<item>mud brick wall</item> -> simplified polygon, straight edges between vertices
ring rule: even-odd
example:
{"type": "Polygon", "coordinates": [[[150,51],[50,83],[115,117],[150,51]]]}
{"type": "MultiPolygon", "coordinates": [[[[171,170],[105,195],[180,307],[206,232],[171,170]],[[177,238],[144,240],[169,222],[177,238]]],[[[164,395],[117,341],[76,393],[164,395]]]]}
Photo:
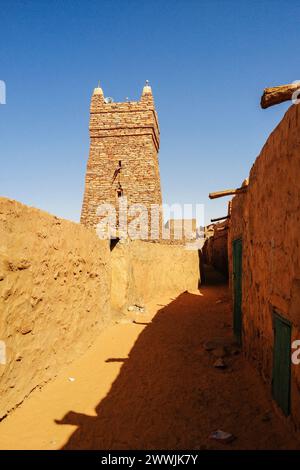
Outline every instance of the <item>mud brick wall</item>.
{"type": "Polygon", "coordinates": [[[126,313],[129,306],[135,305],[147,307],[147,302],[156,298],[169,294],[174,296],[178,295],[186,290],[192,291],[197,290],[200,282],[199,256],[197,250],[187,250],[183,246],[169,245],[157,243],[150,243],[143,241],[128,241],[128,240],[116,245],[111,254],[112,272],[112,310],[126,313]]]}
{"type": "Polygon", "coordinates": [[[204,263],[211,265],[216,269],[227,277],[228,275],[228,221],[223,222],[214,225],[213,235],[206,239],[202,249],[204,263]]]}
{"type": "Polygon", "coordinates": [[[121,188],[122,195],[127,197],[128,205],[137,204],[144,204],[149,210],[151,204],[162,204],[158,158],[159,142],[160,138],[158,121],[151,89],[149,86],[145,86],[140,101],[136,102],[114,103],[105,103],[102,88],[96,88],[91,101],[90,118],[90,149],[85,182],[85,190],[81,218],[81,223],[89,227],[95,227],[99,221],[96,211],[99,205],[105,203],[112,204],[118,212],[119,202],[118,192],[121,188]],[[114,175],[119,166],[121,161],[121,169],[114,180],[114,175]]]}
{"type": "Polygon", "coordinates": [[[227,249],[228,245],[228,235],[227,222],[221,227],[225,229],[220,231],[216,230],[213,237],[212,236],[213,241],[212,260],[212,265],[226,277],[228,276],[228,253],[227,249]]]}
{"type": "Polygon", "coordinates": [[[88,230],[81,225],[66,221],[11,200],[0,198],[0,340],[6,343],[7,363],[0,365],[0,418],[22,401],[35,388],[41,386],[55,376],[66,364],[85,352],[99,332],[110,320],[110,255],[108,242],[99,240],[94,231],[88,230]]]}
{"type": "MultiPolygon", "coordinates": [[[[258,367],[267,383],[271,386],[274,338],[272,318],[273,307],[292,323],[292,341],[300,338],[300,224],[300,106],[292,105],[280,123],[271,134],[251,169],[247,196],[238,196],[233,199],[230,228],[230,246],[233,239],[242,236],[243,246],[242,310],[243,314],[243,347],[246,354],[258,367]]],[[[300,429],[300,366],[291,364],[291,412],[294,422],[300,429]]],[[[230,253],[230,270],[232,273],[232,253],[230,253]]]]}
{"type": "Polygon", "coordinates": [[[232,282],[233,270],[233,250],[232,246],[234,240],[239,239],[243,239],[245,221],[244,208],[246,211],[247,205],[247,192],[236,195],[232,200],[229,205],[229,211],[230,218],[228,222],[228,228],[229,226],[228,235],[228,268],[229,286],[231,293],[233,288],[232,282]]]}

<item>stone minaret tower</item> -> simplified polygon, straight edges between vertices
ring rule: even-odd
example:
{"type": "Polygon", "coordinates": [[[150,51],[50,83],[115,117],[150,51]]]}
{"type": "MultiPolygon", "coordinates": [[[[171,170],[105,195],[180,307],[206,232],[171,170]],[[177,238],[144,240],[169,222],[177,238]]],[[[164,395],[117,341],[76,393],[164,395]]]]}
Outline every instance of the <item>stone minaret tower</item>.
{"type": "Polygon", "coordinates": [[[90,227],[94,227],[98,224],[97,207],[103,203],[110,203],[118,210],[119,197],[126,196],[129,204],[142,203],[148,208],[153,204],[162,204],[158,157],[159,143],[159,125],[151,88],[146,81],[141,98],[138,102],[127,102],[115,103],[105,99],[101,87],[95,88],[91,101],[90,114],[90,149],[85,182],[85,190],[81,216],[81,223],[90,227]]]}

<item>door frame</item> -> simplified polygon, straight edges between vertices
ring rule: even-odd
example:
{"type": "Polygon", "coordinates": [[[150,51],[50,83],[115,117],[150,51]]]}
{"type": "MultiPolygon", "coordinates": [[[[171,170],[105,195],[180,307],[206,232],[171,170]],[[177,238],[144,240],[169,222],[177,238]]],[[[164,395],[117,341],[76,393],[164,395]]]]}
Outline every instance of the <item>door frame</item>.
{"type": "Polygon", "coordinates": [[[274,307],[272,309],[273,332],[274,336],[273,343],[273,353],[272,376],[272,396],[275,401],[284,414],[286,416],[290,415],[291,409],[291,356],[292,348],[291,350],[292,328],[292,323],[287,319],[274,307]],[[283,324],[289,327],[290,331],[290,343],[289,354],[288,387],[288,399],[287,408],[285,409],[279,404],[274,395],[274,381],[275,365],[275,361],[276,347],[275,349],[276,341],[276,319],[283,324]]]}

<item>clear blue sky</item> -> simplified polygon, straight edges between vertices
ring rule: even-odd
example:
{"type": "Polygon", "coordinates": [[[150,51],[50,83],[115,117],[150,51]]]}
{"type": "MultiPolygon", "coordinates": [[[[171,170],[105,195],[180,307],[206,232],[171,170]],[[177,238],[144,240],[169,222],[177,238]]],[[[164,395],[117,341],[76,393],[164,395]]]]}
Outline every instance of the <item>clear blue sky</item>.
{"type": "Polygon", "coordinates": [[[247,175],[267,136],[280,120],[289,105],[285,104],[262,111],[258,105],[263,87],[287,83],[300,78],[300,1],[262,1],[122,0],[98,1],[86,0],[36,1],[0,0],[0,80],[5,80],[7,87],[7,105],[0,105],[0,153],[1,159],[0,194],[75,221],[79,220],[89,146],[88,128],[90,95],[100,79],[106,96],[113,96],[116,101],[139,98],[145,79],[150,79],[158,111],[161,131],[160,165],[164,203],[205,203],[206,222],[227,212],[227,199],[208,201],[208,191],[238,186],[247,175]]]}

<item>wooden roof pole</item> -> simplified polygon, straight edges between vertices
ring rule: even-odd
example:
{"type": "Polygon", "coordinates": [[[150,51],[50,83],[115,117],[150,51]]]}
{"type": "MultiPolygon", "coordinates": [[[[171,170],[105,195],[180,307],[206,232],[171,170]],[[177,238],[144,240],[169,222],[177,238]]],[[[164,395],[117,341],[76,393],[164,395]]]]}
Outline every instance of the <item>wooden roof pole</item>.
{"type": "MultiPolygon", "coordinates": [[[[264,89],[263,96],[262,94],[260,105],[261,103],[261,108],[265,109],[271,106],[287,101],[291,100],[293,97],[293,93],[297,90],[299,90],[299,97],[300,95],[300,83],[293,83],[290,84],[279,86],[264,89]]],[[[298,95],[296,97],[298,100],[298,95]]]]}
{"type": "Polygon", "coordinates": [[[214,230],[218,231],[216,232],[228,230],[230,228],[227,226],[223,227],[218,227],[214,230]]]}
{"type": "Polygon", "coordinates": [[[215,222],[222,220],[229,219],[230,217],[230,215],[225,216],[212,219],[211,220],[212,223],[215,222]]]}
{"type": "Polygon", "coordinates": [[[215,192],[209,193],[209,198],[212,199],[228,196],[246,192],[247,190],[247,186],[242,186],[242,187],[235,189],[231,189],[215,192]]]}

